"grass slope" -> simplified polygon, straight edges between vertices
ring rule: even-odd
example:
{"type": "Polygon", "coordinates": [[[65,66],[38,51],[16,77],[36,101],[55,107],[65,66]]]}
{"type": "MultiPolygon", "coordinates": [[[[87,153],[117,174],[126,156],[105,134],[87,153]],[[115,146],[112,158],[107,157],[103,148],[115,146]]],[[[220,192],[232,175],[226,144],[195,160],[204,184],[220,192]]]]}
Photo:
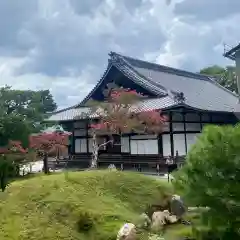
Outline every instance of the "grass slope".
{"type": "Polygon", "coordinates": [[[38,176],[30,179],[13,182],[5,192],[0,194],[0,239],[9,240],[88,240],[109,240],[116,239],[117,232],[122,224],[127,221],[134,221],[138,215],[144,211],[148,204],[160,202],[164,194],[171,194],[171,189],[168,183],[135,173],[114,172],[102,171],[90,171],[86,172],[69,172],[67,177],[63,173],[46,176],[38,176]],[[83,225],[79,226],[82,223],[87,223],[88,217],[89,216],[93,223],[93,227],[88,231],[83,231],[83,225]]]}

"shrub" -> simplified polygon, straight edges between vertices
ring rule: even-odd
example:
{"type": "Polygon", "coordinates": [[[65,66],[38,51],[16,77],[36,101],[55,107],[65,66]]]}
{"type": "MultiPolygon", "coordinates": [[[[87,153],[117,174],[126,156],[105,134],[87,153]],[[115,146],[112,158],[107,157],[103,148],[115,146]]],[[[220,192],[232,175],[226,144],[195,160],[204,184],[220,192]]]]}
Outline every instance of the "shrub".
{"type": "Polygon", "coordinates": [[[3,193],[5,191],[6,187],[9,183],[10,178],[14,177],[16,173],[15,165],[14,165],[12,160],[8,157],[5,155],[0,155],[0,187],[3,193]]]}
{"type": "MultiPolygon", "coordinates": [[[[240,156],[240,126],[226,126],[222,127],[218,126],[208,126],[203,131],[196,144],[191,149],[187,156],[186,163],[184,167],[176,173],[174,184],[184,195],[188,203],[194,206],[206,206],[210,208],[206,211],[202,211],[200,222],[202,226],[211,229],[211,233],[214,232],[216,239],[238,239],[240,236],[239,230],[240,212],[240,156]]],[[[199,230],[197,235],[201,234],[201,230],[199,230]]]]}
{"type": "Polygon", "coordinates": [[[178,237],[178,239],[194,239],[193,236],[192,229],[191,227],[187,227],[183,226],[185,227],[180,228],[175,231],[174,232],[174,236],[178,237]]]}
{"type": "Polygon", "coordinates": [[[77,222],[77,227],[79,232],[86,232],[90,230],[93,226],[94,225],[94,221],[93,217],[90,213],[86,212],[82,212],[79,214],[79,218],[77,222]]]}

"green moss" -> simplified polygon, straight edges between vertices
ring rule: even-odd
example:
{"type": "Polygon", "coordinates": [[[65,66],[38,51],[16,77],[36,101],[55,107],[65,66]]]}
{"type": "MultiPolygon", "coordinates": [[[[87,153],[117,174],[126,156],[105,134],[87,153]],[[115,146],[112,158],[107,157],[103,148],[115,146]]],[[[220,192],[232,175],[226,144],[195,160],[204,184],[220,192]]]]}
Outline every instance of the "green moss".
{"type": "Polygon", "coordinates": [[[90,171],[88,172],[69,172],[67,177],[63,174],[55,174],[47,176],[40,175],[26,180],[16,181],[9,186],[4,193],[0,193],[0,239],[9,240],[66,240],[83,240],[87,239],[108,240],[115,239],[118,231],[124,222],[131,222],[152,203],[161,202],[162,197],[172,193],[171,185],[163,181],[156,180],[149,177],[138,174],[132,173],[101,171],[90,171]]]}

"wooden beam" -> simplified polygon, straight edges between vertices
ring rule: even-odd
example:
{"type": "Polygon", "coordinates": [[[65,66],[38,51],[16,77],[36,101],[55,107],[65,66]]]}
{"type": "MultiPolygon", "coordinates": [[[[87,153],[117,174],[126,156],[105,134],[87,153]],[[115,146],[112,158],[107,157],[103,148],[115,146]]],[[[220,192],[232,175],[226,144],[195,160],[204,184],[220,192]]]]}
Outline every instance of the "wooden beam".
{"type": "Polygon", "coordinates": [[[214,123],[213,122],[212,114],[210,113],[208,113],[210,121],[210,123],[214,123]]]}
{"type": "Polygon", "coordinates": [[[199,112],[200,122],[200,126],[202,132],[203,125],[202,120],[202,112],[199,112]]]}
{"type": "Polygon", "coordinates": [[[162,134],[159,134],[158,137],[158,151],[159,155],[162,155],[163,157],[163,145],[162,134]]]}
{"type": "Polygon", "coordinates": [[[87,153],[89,153],[89,137],[88,133],[89,125],[89,120],[87,120],[86,129],[86,139],[87,149],[87,153]]]}
{"type": "Polygon", "coordinates": [[[172,113],[171,111],[169,115],[170,127],[170,136],[171,150],[171,156],[174,157],[174,146],[173,137],[173,133],[172,118],[172,113]]]}
{"type": "Polygon", "coordinates": [[[74,155],[75,153],[75,133],[74,135],[75,130],[74,126],[74,122],[73,121],[72,128],[72,151],[74,155]]]}
{"type": "Polygon", "coordinates": [[[186,121],[185,116],[186,118],[185,113],[183,113],[183,117],[184,131],[184,137],[185,145],[185,149],[186,155],[188,150],[187,147],[187,142],[186,129],[186,121]]]}

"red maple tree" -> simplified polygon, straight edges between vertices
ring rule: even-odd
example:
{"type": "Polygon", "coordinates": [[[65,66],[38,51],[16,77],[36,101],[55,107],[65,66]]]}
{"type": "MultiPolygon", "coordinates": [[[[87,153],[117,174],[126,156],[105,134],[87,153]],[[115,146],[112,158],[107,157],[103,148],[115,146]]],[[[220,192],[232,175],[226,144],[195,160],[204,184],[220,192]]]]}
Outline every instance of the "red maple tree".
{"type": "Polygon", "coordinates": [[[67,149],[69,137],[70,133],[62,132],[53,132],[49,133],[43,133],[32,135],[29,138],[30,148],[35,150],[38,154],[38,155],[43,157],[44,170],[45,174],[49,172],[48,167],[48,156],[54,156],[54,155],[58,158],[59,156],[63,156],[67,154],[67,149]]]}
{"type": "Polygon", "coordinates": [[[142,111],[140,107],[141,101],[144,101],[144,96],[140,94],[133,90],[126,89],[120,88],[116,89],[116,88],[109,91],[106,101],[102,102],[91,101],[90,105],[92,110],[90,114],[98,115],[98,121],[90,124],[90,127],[93,139],[93,152],[91,165],[92,169],[97,167],[98,155],[99,149],[103,146],[109,144],[114,144],[112,136],[130,133],[146,134],[150,133],[154,134],[158,134],[162,132],[164,124],[167,120],[166,116],[162,115],[161,110],[154,110],[142,111]],[[109,135],[111,140],[107,142],[102,144],[98,144],[98,136],[105,135],[109,135]]]}
{"type": "Polygon", "coordinates": [[[8,156],[14,163],[22,164],[21,163],[32,161],[34,161],[30,159],[34,157],[29,149],[23,147],[21,141],[13,140],[9,140],[8,145],[4,147],[0,148],[0,155],[4,155],[8,156]]]}
{"type": "Polygon", "coordinates": [[[28,151],[28,149],[24,149],[21,142],[20,141],[16,141],[10,140],[8,144],[8,146],[0,148],[0,154],[4,154],[13,153],[13,152],[15,153],[19,153],[26,154],[28,151]]]}

